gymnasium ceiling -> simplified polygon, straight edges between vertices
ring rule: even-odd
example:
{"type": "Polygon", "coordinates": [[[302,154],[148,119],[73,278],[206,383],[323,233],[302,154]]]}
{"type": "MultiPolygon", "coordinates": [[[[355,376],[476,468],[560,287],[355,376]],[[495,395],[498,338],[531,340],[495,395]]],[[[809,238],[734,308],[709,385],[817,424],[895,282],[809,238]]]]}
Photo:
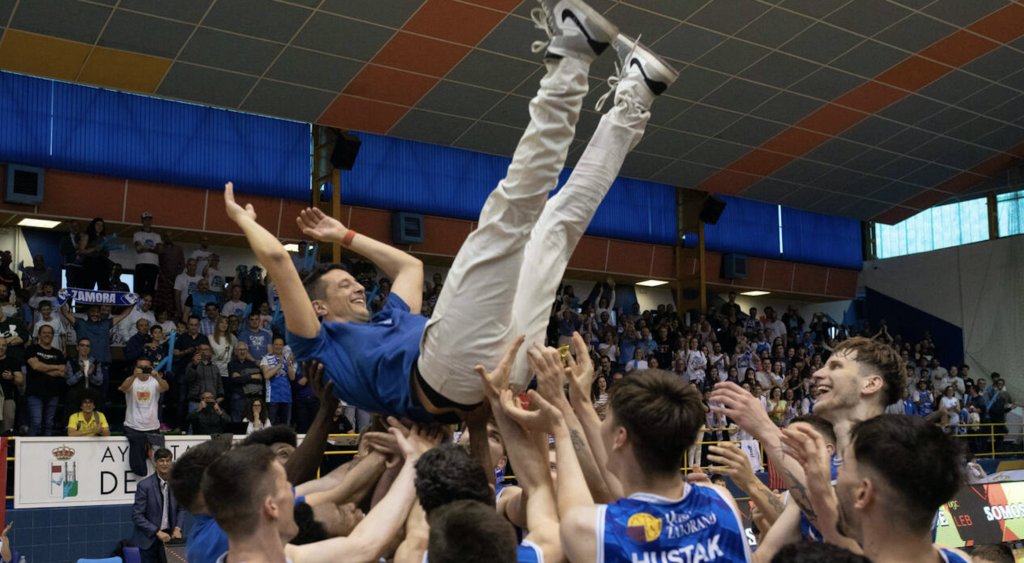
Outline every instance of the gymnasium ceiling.
{"type": "MultiPolygon", "coordinates": [[[[623,175],[867,220],[895,222],[941,202],[1003,185],[1024,154],[1024,0],[594,0],[590,2],[631,35],[638,35],[682,71],[679,81],[654,106],[648,134],[624,165],[623,175]]],[[[527,102],[537,86],[543,68],[529,44],[539,36],[529,18],[532,0],[0,0],[0,68],[14,71],[509,156],[527,119],[527,102]]],[[[600,115],[588,109],[581,119],[569,163],[575,162],[600,115]]],[[[606,55],[592,67],[591,89],[603,88],[614,58],[606,55]]]]}

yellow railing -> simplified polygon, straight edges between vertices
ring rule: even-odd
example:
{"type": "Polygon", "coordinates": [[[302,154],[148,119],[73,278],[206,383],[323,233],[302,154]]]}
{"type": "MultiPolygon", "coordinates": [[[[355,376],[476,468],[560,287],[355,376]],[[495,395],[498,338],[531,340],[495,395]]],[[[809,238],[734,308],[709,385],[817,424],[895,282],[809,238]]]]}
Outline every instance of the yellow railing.
{"type": "Polygon", "coordinates": [[[978,457],[992,458],[1024,455],[1024,450],[1020,449],[1024,443],[1024,439],[1020,440],[1016,450],[1003,450],[1001,446],[1007,442],[1005,438],[1015,436],[1024,438],[1024,431],[1008,432],[1008,426],[1024,428],[1021,424],[1015,423],[1011,424],[981,423],[977,424],[963,423],[956,426],[955,438],[968,440],[976,446],[970,450],[978,457]],[[982,446],[979,452],[978,444],[982,446]]]}

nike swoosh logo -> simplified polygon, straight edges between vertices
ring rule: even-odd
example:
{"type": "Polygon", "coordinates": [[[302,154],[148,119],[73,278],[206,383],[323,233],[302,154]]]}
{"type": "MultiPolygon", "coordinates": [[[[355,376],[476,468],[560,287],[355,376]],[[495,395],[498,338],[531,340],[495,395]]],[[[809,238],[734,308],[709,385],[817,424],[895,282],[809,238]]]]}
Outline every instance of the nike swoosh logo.
{"type": "Polygon", "coordinates": [[[644,79],[646,86],[656,95],[661,95],[668,87],[666,83],[654,80],[648,77],[639,59],[635,57],[630,62],[630,66],[636,66],[639,70],[644,79]]]}
{"type": "Polygon", "coordinates": [[[569,9],[564,9],[562,13],[562,20],[563,24],[567,20],[572,20],[583,33],[587,40],[588,44],[595,53],[599,55],[609,46],[609,43],[594,40],[586,28],[579,19],[574,12],[569,9]]]}

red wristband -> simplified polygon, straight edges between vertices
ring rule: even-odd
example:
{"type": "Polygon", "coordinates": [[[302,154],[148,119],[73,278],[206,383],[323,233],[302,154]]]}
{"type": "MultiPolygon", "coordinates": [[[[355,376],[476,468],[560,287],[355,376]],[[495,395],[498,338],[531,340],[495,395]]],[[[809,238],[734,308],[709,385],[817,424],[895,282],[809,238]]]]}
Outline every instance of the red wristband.
{"type": "Polygon", "coordinates": [[[342,240],[341,244],[346,247],[349,246],[357,233],[352,229],[348,229],[348,230],[342,240]]]}

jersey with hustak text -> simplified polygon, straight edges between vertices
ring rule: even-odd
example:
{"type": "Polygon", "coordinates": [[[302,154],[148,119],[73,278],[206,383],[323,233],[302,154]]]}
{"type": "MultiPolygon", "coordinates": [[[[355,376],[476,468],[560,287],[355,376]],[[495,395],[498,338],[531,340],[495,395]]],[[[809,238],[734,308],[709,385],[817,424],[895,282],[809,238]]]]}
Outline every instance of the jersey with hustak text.
{"type": "Polygon", "coordinates": [[[751,561],[751,556],[740,517],[730,502],[716,488],[687,484],[681,500],[673,500],[649,494],[639,493],[599,508],[597,527],[598,562],[627,563],[698,563],[751,561]]]}

